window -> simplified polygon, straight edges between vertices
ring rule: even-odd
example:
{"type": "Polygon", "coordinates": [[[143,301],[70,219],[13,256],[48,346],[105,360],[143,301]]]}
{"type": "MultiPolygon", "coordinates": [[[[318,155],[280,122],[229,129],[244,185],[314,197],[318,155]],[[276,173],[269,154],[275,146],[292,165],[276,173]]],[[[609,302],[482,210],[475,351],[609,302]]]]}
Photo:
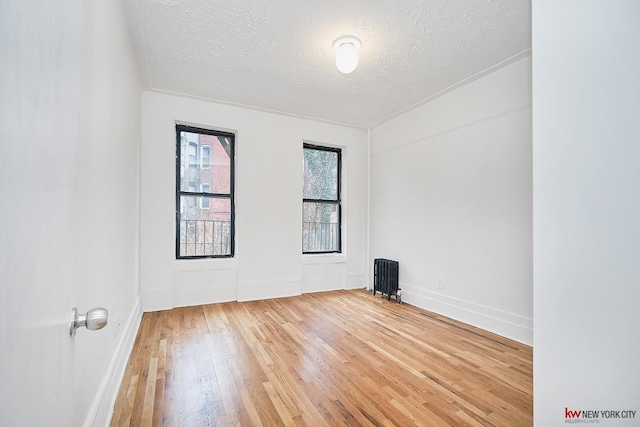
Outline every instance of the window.
{"type": "Polygon", "coordinates": [[[201,129],[177,124],[176,129],[177,153],[176,160],[176,258],[230,257],[234,255],[234,153],[235,135],[230,133],[201,129]],[[211,164],[211,156],[216,156],[216,165],[211,164]]]}
{"type": "Polygon", "coordinates": [[[341,149],[323,147],[307,144],[303,145],[303,240],[303,253],[336,253],[341,252],[341,197],[340,193],[341,175],[341,149]]]}
{"type": "MultiPolygon", "coordinates": [[[[201,205],[199,206],[203,209],[209,209],[210,207],[210,198],[204,197],[203,196],[200,200],[201,205]]],[[[210,185],[205,183],[204,183],[200,185],[202,194],[203,193],[209,193],[210,191],[210,185]]]]}
{"type": "Polygon", "coordinates": [[[211,162],[211,147],[207,145],[203,146],[201,146],[201,168],[206,169],[210,168],[211,162]]]}
{"type": "Polygon", "coordinates": [[[189,142],[188,152],[189,158],[189,164],[188,162],[189,167],[197,167],[197,151],[198,153],[197,147],[198,147],[197,143],[193,142],[189,142]]]}

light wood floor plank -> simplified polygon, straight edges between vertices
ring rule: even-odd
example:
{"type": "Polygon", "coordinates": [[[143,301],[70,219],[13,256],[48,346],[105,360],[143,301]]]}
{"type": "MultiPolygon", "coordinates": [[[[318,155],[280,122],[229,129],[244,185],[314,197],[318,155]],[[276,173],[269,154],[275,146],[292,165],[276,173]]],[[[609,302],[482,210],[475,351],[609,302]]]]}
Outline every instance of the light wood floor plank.
{"type": "Polygon", "coordinates": [[[205,305],[144,314],[115,405],[112,426],[404,426],[482,426],[507,427],[532,425],[532,348],[482,330],[406,304],[399,305],[360,290],[307,294],[297,297],[247,302],[205,305]]]}

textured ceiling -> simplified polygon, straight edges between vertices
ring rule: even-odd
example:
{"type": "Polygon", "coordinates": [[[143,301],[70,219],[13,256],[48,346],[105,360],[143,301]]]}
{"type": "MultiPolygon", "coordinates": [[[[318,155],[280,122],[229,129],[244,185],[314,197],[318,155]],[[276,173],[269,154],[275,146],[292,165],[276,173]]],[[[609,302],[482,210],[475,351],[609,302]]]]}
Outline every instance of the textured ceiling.
{"type": "Polygon", "coordinates": [[[145,89],[190,96],[350,125],[362,128],[372,127],[405,110],[530,52],[531,42],[531,0],[294,0],[123,0],[145,89]],[[341,35],[354,35],[362,41],[359,66],[352,74],[343,75],[336,69],[332,42],[341,35]]]}

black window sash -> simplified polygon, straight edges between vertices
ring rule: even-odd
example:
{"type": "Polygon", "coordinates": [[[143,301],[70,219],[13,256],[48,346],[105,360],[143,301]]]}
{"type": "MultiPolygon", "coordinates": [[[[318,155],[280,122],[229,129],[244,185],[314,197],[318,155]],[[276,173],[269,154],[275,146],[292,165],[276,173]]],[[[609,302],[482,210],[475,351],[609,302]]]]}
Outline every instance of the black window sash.
{"type": "Polygon", "coordinates": [[[338,214],[337,246],[337,250],[325,251],[303,251],[304,254],[342,253],[341,245],[342,241],[342,214],[341,191],[342,161],[342,150],[338,148],[327,147],[313,144],[303,143],[303,149],[308,149],[332,152],[337,153],[337,184],[336,199],[323,199],[303,198],[303,205],[308,202],[311,203],[323,203],[336,205],[338,214]]]}
{"type": "MultiPolygon", "coordinates": [[[[234,156],[235,144],[235,134],[227,132],[212,130],[177,124],[176,129],[176,205],[175,209],[176,225],[175,253],[177,259],[214,258],[226,258],[233,257],[235,252],[235,205],[234,201],[235,175],[235,160],[234,156]],[[230,199],[230,246],[228,254],[214,255],[180,255],[180,228],[181,214],[180,212],[181,200],[183,196],[188,196],[214,198],[230,199]],[[193,133],[230,138],[230,143],[228,149],[230,160],[230,193],[217,193],[197,191],[181,191],[180,178],[180,164],[182,156],[181,149],[181,132],[193,133]]],[[[196,157],[198,154],[199,146],[196,150],[196,157]]]]}

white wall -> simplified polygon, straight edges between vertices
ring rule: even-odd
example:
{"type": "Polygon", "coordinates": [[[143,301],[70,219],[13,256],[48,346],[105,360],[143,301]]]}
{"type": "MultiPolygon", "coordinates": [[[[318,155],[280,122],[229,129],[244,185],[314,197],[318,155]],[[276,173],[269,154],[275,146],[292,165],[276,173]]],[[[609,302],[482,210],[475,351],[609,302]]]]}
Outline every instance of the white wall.
{"type": "Polygon", "coordinates": [[[532,341],[532,190],[531,141],[531,57],[528,56],[384,123],[373,129],[371,145],[371,224],[372,258],[382,257],[399,260],[400,280],[404,301],[483,328],[528,344],[532,341]],[[437,288],[440,281],[444,289],[437,288]]]}
{"type": "Polygon", "coordinates": [[[141,91],[120,2],[102,1],[33,1],[12,0],[0,2],[0,73],[0,133],[0,175],[2,208],[0,212],[0,423],[4,426],[48,425],[57,426],[104,425],[111,414],[110,404],[115,395],[140,316],[137,262],[138,232],[138,189],[141,91]],[[69,315],[75,305],[82,311],[101,305],[109,310],[109,324],[101,331],[79,330],[75,337],[69,336],[69,315]]]}
{"type": "Polygon", "coordinates": [[[149,92],[143,92],[143,103],[141,186],[141,285],[144,311],[155,310],[181,306],[233,300],[248,300],[295,295],[310,291],[364,287],[367,281],[366,242],[367,184],[367,134],[363,130],[187,98],[149,92]],[[175,122],[187,123],[199,126],[236,132],[236,256],[232,259],[175,260],[175,122]],[[302,189],[302,146],[304,141],[342,147],[344,164],[344,246],[342,255],[322,256],[301,256],[302,189]]]}
{"type": "Polygon", "coordinates": [[[536,426],[564,426],[566,411],[598,410],[637,410],[633,419],[600,419],[600,426],[640,426],[640,308],[640,79],[640,3],[634,0],[607,2],[533,0],[533,90],[534,264],[534,418],[536,426]]]}

